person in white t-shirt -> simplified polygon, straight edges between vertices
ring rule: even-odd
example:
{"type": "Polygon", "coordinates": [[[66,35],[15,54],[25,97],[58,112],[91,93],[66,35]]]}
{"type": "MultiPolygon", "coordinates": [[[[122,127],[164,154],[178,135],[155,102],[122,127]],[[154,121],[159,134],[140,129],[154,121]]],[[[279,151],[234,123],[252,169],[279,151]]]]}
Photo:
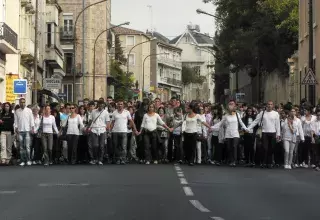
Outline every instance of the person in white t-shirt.
{"type": "Polygon", "coordinates": [[[119,100],[117,103],[117,110],[115,110],[112,114],[111,127],[113,147],[115,153],[116,159],[116,164],[122,164],[122,165],[126,164],[127,146],[128,121],[129,123],[130,121],[130,125],[132,128],[134,133],[137,134],[137,132],[136,128],[129,111],[124,109],[124,104],[123,100],[119,100]]]}

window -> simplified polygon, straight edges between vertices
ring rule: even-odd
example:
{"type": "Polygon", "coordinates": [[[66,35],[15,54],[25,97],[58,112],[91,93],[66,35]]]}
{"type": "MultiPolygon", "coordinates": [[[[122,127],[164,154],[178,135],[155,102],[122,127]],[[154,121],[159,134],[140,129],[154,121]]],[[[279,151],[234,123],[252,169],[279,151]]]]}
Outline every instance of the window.
{"type": "Polygon", "coordinates": [[[73,84],[62,84],[62,88],[61,93],[64,93],[66,96],[66,100],[63,101],[67,102],[72,102],[73,100],[73,94],[72,96],[73,88],[73,84]]]}
{"type": "Polygon", "coordinates": [[[64,54],[65,58],[66,70],[66,74],[72,74],[73,62],[73,54],[71,53],[66,53],[64,54]]]}
{"type": "Polygon", "coordinates": [[[135,65],[135,54],[130,54],[128,58],[129,65],[135,65]]]}
{"type": "Polygon", "coordinates": [[[160,76],[162,79],[163,75],[163,67],[160,67],[160,71],[159,69],[160,73],[160,76]]]}
{"type": "Polygon", "coordinates": [[[72,36],[73,34],[73,15],[69,13],[67,15],[63,15],[64,24],[63,29],[63,35],[66,36],[72,36]]]}
{"type": "Polygon", "coordinates": [[[129,46],[134,46],[135,44],[135,36],[127,36],[126,45],[129,46]]]}
{"type": "Polygon", "coordinates": [[[201,75],[201,67],[200,66],[196,66],[194,67],[193,68],[195,73],[199,76],[201,75]]]}
{"type": "Polygon", "coordinates": [[[47,46],[50,47],[52,43],[52,35],[51,26],[52,26],[50,22],[48,25],[47,23],[47,46]]]}

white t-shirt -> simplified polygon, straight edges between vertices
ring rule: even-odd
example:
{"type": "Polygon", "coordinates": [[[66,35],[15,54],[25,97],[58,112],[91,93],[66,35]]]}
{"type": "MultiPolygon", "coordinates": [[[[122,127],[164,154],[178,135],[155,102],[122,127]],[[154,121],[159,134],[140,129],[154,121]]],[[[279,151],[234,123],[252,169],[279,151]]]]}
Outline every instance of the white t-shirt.
{"type": "Polygon", "coordinates": [[[55,120],[55,117],[51,115],[48,116],[50,117],[47,117],[43,116],[42,121],[42,127],[43,125],[42,129],[43,133],[45,133],[52,134],[53,132],[53,128],[55,132],[58,133],[58,131],[55,120]]]}
{"type": "Polygon", "coordinates": [[[114,133],[126,133],[128,132],[127,123],[128,125],[128,120],[130,120],[132,119],[130,114],[129,111],[125,110],[122,111],[122,113],[119,113],[118,110],[115,110],[112,114],[112,120],[114,123],[114,125],[112,131],[114,133]]]}
{"type": "Polygon", "coordinates": [[[71,118],[71,115],[68,119],[68,123],[67,121],[68,126],[67,133],[69,135],[80,135],[80,130],[83,129],[84,126],[80,115],[77,114],[77,116],[73,118],[71,118]]]}
{"type": "Polygon", "coordinates": [[[185,133],[197,133],[198,131],[198,123],[204,123],[205,121],[205,117],[201,117],[201,116],[197,114],[192,118],[191,118],[187,115],[185,120],[186,122],[185,133]]]}
{"type": "Polygon", "coordinates": [[[144,128],[149,131],[153,131],[157,129],[157,126],[158,124],[163,125],[165,124],[161,118],[156,112],[153,116],[150,116],[147,114],[144,115],[142,123],[141,128],[144,128]]]}

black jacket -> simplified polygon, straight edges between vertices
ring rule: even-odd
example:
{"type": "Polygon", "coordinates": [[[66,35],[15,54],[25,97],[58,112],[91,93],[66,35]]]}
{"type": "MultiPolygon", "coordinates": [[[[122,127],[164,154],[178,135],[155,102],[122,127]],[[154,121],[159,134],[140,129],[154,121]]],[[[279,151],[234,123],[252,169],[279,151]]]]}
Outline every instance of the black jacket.
{"type": "Polygon", "coordinates": [[[11,112],[6,114],[4,112],[0,115],[0,119],[4,122],[1,124],[0,125],[0,131],[12,131],[10,132],[14,133],[14,125],[13,127],[14,121],[14,114],[12,113],[11,112]]]}

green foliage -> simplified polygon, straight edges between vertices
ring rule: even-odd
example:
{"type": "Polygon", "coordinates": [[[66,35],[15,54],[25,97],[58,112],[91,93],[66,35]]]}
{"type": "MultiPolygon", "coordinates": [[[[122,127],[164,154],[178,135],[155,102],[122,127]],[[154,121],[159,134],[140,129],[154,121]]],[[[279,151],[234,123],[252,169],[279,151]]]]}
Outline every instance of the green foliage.
{"type": "Polygon", "coordinates": [[[201,84],[207,79],[203,76],[201,76],[194,70],[196,69],[187,66],[183,66],[182,69],[182,83],[185,85],[187,85],[191,83],[200,84],[201,84]]]}
{"type": "Polygon", "coordinates": [[[215,37],[216,45],[214,48],[217,58],[223,65],[227,66],[234,65],[234,71],[245,68],[249,65],[270,72],[277,69],[281,72],[288,72],[287,58],[291,56],[298,47],[298,22],[299,0],[202,0],[207,3],[210,2],[216,6],[216,15],[221,19],[217,19],[217,24],[218,30],[215,37]]]}
{"type": "Polygon", "coordinates": [[[133,73],[127,73],[123,70],[123,66],[125,65],[127,61],[122,50],[120,41],[118,36],[116,36],[115,41],[115,60],[111,60],[110,63],[110,74],[113,78],[113,84],[115,87],[115,99],[122,99],[126,100],[127,99],[131,99],[133,94],[132,95],[131,88],[134,86],[133,73]]]}

